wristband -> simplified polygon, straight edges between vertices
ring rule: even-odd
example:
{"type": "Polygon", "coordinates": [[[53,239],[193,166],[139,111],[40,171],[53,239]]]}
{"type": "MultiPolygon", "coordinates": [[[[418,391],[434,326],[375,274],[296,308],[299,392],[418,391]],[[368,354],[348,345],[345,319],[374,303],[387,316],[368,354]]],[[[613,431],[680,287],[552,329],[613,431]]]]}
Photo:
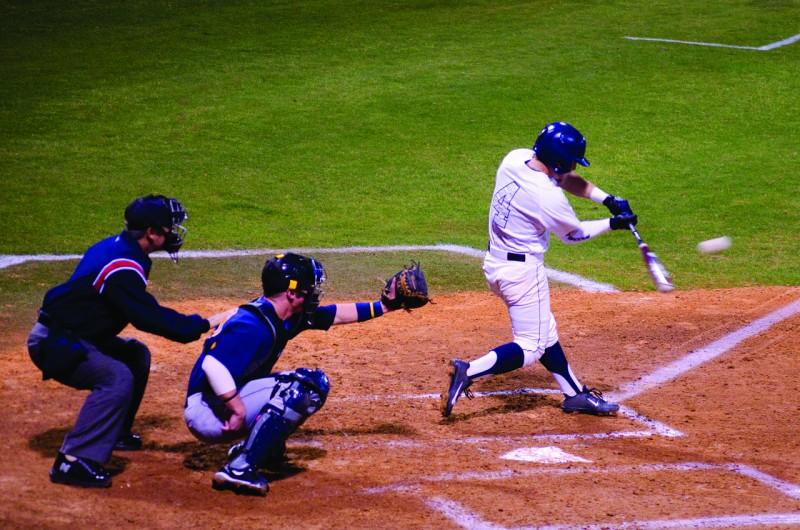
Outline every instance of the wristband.
{"type": "Polygon", "coordinates": [[[227,403],[229,402],[239,395],[238,391],[233,394],[234,395],[227,397],[229,398],[221,399],[222,404],[223,403],[227,403]]]}
{"type": "Polygon", "coordinates": [[[590,199],[594,202],[598,203],[602,203],[606,198],[610,196],[610,195],[598,187],[596,185],[592,190],[589,195],[589,199],[590,199]]]}
{"type": "Polygon", "coordinates": [[[355,303],[357,312],[358,322],[362,322],[370,319],[379,317],[383,315],[383,309],[380,301],[376,301],[374,302],[359,302],[355,303]]]}

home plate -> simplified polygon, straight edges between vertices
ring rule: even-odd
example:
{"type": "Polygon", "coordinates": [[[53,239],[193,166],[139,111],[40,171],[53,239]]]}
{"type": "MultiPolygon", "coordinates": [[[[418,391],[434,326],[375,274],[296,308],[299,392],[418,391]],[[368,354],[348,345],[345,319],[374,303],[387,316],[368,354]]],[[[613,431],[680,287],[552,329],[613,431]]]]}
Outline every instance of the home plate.
{"type": "Polygon", "coordinates": [[[551,464],[570,462],[577,462],[590,463],[591,461],[578,456],[567,453],[556,447],[550,446],[548,447],[529,447],[516,449],[502,455],[501,458],[505,459],[532,462],[551,464]]]}

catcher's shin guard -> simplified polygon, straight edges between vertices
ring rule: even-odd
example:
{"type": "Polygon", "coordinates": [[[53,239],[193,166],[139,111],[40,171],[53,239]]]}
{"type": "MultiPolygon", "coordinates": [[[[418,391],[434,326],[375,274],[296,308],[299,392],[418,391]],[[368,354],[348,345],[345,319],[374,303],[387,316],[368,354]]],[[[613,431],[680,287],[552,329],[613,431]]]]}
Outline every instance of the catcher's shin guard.
{"type": "Polygon", "coordinates": [[[241,452],[231,460],[233,464],[238,465],[246,463],[253,466],[262,466],[272,461],[279,460],[284,454],[287,439],[304,421],[323,406],[330,387],[328,379],[322,371],[300,368],[291,372],[281,372],[273,376],[276,380],[271,399],[263,408],[241,452]]]}
{"type": "Polygon", "coordinates": [[[286,440],[294,432],[301,422],[292,421],[286,418],[278,411],[267,405],[256,422],[244,446],[231,462],[235,468],[246,462],[250,466],[259,467],[280,459],[285,453],[286,440]]]}

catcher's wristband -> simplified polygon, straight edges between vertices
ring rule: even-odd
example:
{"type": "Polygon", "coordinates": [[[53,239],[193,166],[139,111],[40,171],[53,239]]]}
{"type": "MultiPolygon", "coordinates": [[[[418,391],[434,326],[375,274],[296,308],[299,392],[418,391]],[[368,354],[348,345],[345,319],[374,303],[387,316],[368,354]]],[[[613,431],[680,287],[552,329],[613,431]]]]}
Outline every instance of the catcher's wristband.
{"type": "Polygon", "coordinates": [[[231,401],[238,396],[239,396],[239,392],[237,391],[232,395],[226,398],[222,399],[221,400],[222,403],[227,403],[231,401]]]}
{"type": "Polygon", "coordinates": [[[377,301],[373,302],[359,302],[355,303],[357,312],[358,322],[362,322],[374,318],[382,316],[383,312],[381,301],[377,301]]]}

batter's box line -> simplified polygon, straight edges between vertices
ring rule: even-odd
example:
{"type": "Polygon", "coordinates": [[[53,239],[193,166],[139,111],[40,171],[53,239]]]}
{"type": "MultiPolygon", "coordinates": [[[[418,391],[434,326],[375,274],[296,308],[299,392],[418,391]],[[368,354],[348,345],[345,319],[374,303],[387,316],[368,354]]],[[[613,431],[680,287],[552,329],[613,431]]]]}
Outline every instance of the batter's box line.
{"type": "Polygon", "coordinates": [[[364,493],[372,494],[393,491],[397,488],[406,489],[411,486],[427,483],[445,483],[506,480],[512,478],[522,478],[546,475],[556,475],[561,476],[592,473],[597,474],[623,474],[665,472],[724,471],[732,472],[755,480],[795,500],[800,500],[800,486],[777,478],[748,465],[735,463],[717,464],[697,462],[680,462],[678,463],[658,463],[599,467],[573,464],[569,467],[559,468],[550,468],[542,467],[523,469],[503,469],[495,471],[475,471],[451,472],[425,477],[410,481],[403,481],[387,485],[365,489],[364,493]]]}
{"type": "MultiPolygon", "coordinates": [[[[418,495],[422,493],[422,485],[426,483],[443,483],[505,480],[515,478],[548,475],[568,475],[592,473],[601,474],[619,473],[624,474],[662,472],[723,471],[731,472],[750,478],[795,500],[800,500],[800,486],[780,479],[747,465],[733,463],[725,464],[715,464],[692,462],[685,463],[625,465],[604,467],[588,466],[575,466],[567,468],[538,468],[530,469],[448,473],[364,489],[362,493],[369,495],[391,492],[418,495]]],[[[777,524],[795,524],[800,522],[800,513],[768,513],[762,514],[727,515],[685,519],[639,521],[614,524],[610,523],[595,524],[528,526],[514,529],[564,530],[579,529],[637,529],[686,528],[706,528],[777,524]]],[[[442,497],[436,497],[423,500],[426,504],[463,528],[475,528],[499,530],[509,530],[504,527],[487,521],[477,514],[466,509],[463,505],[442,497]]]]}
{"type": "Polygon", "coordinates": [[[459,503],[442,497],[436,497],[424,500],[425,504],[459,526],[473,530],[634,530],[654,530],[696,528],[728,528],[749,526],[780,525],[794,525],[800,522],[800,513],[779,513],[749,514],[725,516],[715,516],[686,519],[643,520],[619,523],[594,523],[575,525],[555,525],[514,527],[510,528],[489,522],[477,514],[468,510],[459,503]]]}
{"type": "MultiPolygon", "coordinates": [[[[645,426],[648,430],[647,436],[653,434],[666,437],[679,437],[685,434],[663,423],[643,415],[626,406],[620,406],[619,415],[626,417],[634,422],[645,426]]],[[[330,401],[349,402],[380,401],[389,400],[394,401],[439,399],[439,394],[431,393],[422,393],[420,394],[394,394],[349,396],[337,398],[330,397],[330,401]]],[[[540,394],[544,395],[561,394],[559,390],[552,389],[523,387],[509,390],[474,392],[474,397],[478,398],[517,395],[540,394]]],[[[582,436],[577,434],[564,434],[560,435],[532,435],[527,438],[540,436],[548,438],[559,437],[566,439],[575,439],[582,436]]],[[[604,433],[589,436],[596,438],[616,437],[614,433],[604,433]]],[[[638,430],[634,437],[641,437],[638,430]]]]}

